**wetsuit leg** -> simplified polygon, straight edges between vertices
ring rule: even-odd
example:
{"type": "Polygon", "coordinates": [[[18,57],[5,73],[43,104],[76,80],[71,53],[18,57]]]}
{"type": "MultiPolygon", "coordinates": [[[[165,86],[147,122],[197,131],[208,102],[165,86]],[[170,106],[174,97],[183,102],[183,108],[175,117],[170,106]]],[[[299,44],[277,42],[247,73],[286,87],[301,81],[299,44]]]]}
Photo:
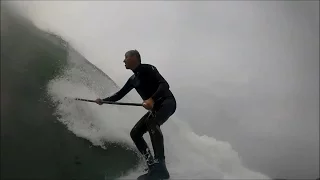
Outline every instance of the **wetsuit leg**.
{"type": "Polygon", "coordinates": [[[155,156],[155,159],[160,160],[164,160],[165,156],[164,155],[164,143],[162,131],[161,132],[160,126],[168,120],[171,115],[175,112],[176,108],[176,102],[174,98],[166,98],[162,103],[159,108],[158,107],[151,118],[146,119],[146,123],[148,131],[150,135],[151,140],[155,156]]]}
{"type": "Polygon", "coordinates": [[[142,155],[144,155],[145,158],[148,164],[153,163],[153,158],[151,153],[149,149],[147,144],[143,138],[143,136],[147,131],[148,130],[146,124],[146,122],[150,115],[151,115],[150,112],[148,112],[138,121],[132,129],[130,133],[130,135],[136,146],[142,155]]]}

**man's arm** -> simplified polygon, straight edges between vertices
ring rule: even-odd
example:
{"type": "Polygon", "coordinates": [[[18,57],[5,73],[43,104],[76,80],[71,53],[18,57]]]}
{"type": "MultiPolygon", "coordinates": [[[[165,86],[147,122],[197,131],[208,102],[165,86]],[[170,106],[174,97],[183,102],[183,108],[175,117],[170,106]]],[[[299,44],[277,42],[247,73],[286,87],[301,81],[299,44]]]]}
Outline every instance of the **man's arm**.
{"type": "Polygon", "coordinates": [[[165,93],[170,87],[166,80],[165,80],[155,67],[151,66],[150,70],[153,77],[155,77],[156,80],[159,85],[157,90],[156,91],[151,97],[154,101],[156,101],[162,97],[163,97],[165,93]]]}
{"type": "Polygon", "coordinates": [[[129,78],[124,86],[116,93],[111,96],[104,99],[102,100],[105,101],[109,101],[114,102],[119,100],[123,98],[126,94],[130,92],[133,88],[131,81],[131,78],[129,78]]]}

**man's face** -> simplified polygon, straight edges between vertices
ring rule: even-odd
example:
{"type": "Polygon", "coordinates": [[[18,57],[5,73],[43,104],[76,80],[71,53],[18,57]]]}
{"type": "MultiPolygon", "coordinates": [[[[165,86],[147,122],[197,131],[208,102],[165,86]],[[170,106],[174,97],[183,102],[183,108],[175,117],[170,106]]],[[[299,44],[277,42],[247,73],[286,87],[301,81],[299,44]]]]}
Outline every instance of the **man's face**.
{"type": "Polygon", "coordinates": [[[131,70],[136,67],[138,61],[136,57],[136,56],[128,54],[125,54],[125,58],[123,62],[125,63],[126,70],[127,69],[131,69],[131,70]]]}

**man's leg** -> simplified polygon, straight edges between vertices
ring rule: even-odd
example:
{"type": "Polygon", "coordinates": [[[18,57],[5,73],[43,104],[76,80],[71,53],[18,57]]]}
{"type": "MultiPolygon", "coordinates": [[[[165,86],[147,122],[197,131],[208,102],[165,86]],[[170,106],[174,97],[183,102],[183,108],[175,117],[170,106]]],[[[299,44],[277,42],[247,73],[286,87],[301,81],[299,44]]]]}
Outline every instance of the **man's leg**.
{"type": "Polygon", "coordinates": [[[175,112],[176,108],[176,102],[174,98],[169,98],[165,100],[164,100],[159,109],[154,113],[152,118],[146,119],[146,123],[148,131],[150,135],[151,140],[154,151],[155,157],[155,164],[157,167],[155,171],[156,171],[157,175],[155,176],[160,176],[164,178],[169,178],[169,174],[166,168],[165,164],[164,147],[164,143],[162,131],[161,132],[160,126],[168,120],[171,115],[175,112]]]}
{"type": "Polygon", "coordinates": [[[148,166],[152,165],[153,163],[153,157],[147,144],[143,138],[144,133],[148,132],[147,131],[147,129],[146,122],[150,115],[151,115],[150,112],[148,112],[138,121],[132,129],[130,133],[130,135],[136,146],[142,155],[143,155],[147,162],[148,166]]]}

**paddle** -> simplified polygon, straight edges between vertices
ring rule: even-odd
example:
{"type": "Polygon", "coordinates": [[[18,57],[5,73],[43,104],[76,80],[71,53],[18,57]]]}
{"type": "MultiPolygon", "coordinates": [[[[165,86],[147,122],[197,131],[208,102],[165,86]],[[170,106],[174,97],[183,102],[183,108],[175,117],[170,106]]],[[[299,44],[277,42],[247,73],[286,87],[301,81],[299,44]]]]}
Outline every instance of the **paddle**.
{"type": "MultiPolygon", "coordinates": [[[[142,103],[131,103],[119,102],[103,101],[101,102],[104,104],[108,104],[121,105],[136,106],[142,106],[142,103]]],[[[88,102],[92,102],[96,103],[96,101],[94,100],[85,99],[79,98],[75,98],[75,100],[88,102]]]]}

